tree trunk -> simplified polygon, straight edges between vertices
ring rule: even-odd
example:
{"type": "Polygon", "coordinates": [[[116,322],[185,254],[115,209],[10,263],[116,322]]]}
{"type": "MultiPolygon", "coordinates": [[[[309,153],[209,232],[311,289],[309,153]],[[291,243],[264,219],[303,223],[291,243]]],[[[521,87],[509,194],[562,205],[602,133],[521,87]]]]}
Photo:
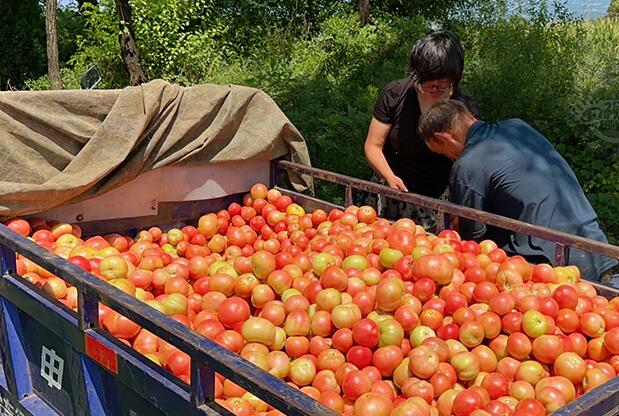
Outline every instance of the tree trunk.
{"type": "Polygon", "coordinates": [[[46,24],[47,53],[48,75],[51,88],[55,90],[63,88],[59,67],[59,60],[58,43],[56,25],[57,0],[46,0],[45,18],[46,24]]]}
{"type": "Polygon", "coordinates": [[[119,37],[119,41],[121,49],[121,55],[129,73],[131,85],[138,85],[147,81],[146,77],[141,67],[139,60],[139,52],[135,40],[133,32],[131,13],[131,7],[128,0],[116,0],[116,5],[119,18],[120,33],[119,37]]]}
{"type": "Polygon", "coordinates": [[[368,24],[370,19],[370,5],[369,0],[359,0],[358,3],[361,21],[361,25],[364,26],[368,24]]]}
{"type": "Polygon", "coordinates": [[[313,0],[307,0],[307,4],[306,11],[305,15],[306,27],[311,30],[314,28],[315,19],[314,12],[314,4],[313,0]]]}

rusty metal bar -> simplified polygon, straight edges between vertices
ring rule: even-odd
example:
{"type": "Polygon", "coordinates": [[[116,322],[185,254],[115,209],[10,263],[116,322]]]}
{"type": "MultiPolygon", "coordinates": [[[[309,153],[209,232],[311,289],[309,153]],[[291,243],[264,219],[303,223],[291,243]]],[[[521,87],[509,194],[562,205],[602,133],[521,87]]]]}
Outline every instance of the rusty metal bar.
{"type": "Polygon", "coordinates": [[[279,163],[280,159],[270,160],[269,179],[269,188],[271,188],[275,186],[279,183],[282,170],[277,168],[279,163]]]}
{"type": "Polygon", "coordinates": [[[611,258],[619,259],[619,247],[584,238],[548,228],[534,225],[502,216],[481,211],[413,193],[406,193],[368,181],[354,178],[344,175],[287,161],[281,161],[277,163],[278,168],[312,176],[315,178],[331,182],[364,191],[382,195],[407,203],[437,211],[441,210],[448,214],[454,215],[501,228],[558,243],[592,253],[611,258]]]}
{"type": "Polygon", "coordinates": [[[346,186],[345,191],[344,205],[347,206],[352,205],[353,203],[352,191],[352,187],[350,186],[346,186]]]}
{"type": "Polygon", "coordinates": [[[442,231],[446,229],[446,215],[444,211],[439,209],[436,214],[436,233],[440,233],[442,231]]]}
{"type": "Polygon", "coordinates": [[[555,243],[555,264],[558,266],[562,266],[566,265],[568,260],[569,256],[570,247],[567,245],[559,243],[555,243]]]}

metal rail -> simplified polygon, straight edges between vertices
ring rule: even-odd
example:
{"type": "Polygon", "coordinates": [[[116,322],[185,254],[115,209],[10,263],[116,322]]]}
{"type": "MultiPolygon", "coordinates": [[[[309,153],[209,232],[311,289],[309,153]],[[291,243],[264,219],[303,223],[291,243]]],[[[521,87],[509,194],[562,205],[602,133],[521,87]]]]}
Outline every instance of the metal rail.
{"type": "Polygon", "coordinates": [[[449,215],[465,218],[489,225],[543,239],[555,243],[555,265],[564,265],[568,257],[570,247],[610,258],[619,259],[619,247],[544,227],[535,225],[443,201],[418,194],[399,191],[386,186],[340,174],[287,161],[274,161],[272,167],[276,172],[271,178],[279,178],[282,171],[288,171],[309,176],[344,186],[346,198],[350,203],[352,189],[364,191],[377,194],[425,208],[435,210],[437,214],[437,226],[440,231],[449,225],[449,215]]]}
{"type": "Polygon", "coordinates": [[[195,407],[208,414],[212,411],[208,405],[214,401],[214,372],[218,372],[273,406],[287,415],[302,416],[335,415],[330,409],[298,390],[294,389],[272,375],[212,341],[193,331],[188,331],[185,326],[73,264],[0,224],[1,268],[8,275],[15,276],[15,253],[19,253],[77,288],[78,292],[78,320],[80,328],[85,334],[91,331],[99,331],[98,302],[103,303],[191,356],[191,400],[195,407]]]}

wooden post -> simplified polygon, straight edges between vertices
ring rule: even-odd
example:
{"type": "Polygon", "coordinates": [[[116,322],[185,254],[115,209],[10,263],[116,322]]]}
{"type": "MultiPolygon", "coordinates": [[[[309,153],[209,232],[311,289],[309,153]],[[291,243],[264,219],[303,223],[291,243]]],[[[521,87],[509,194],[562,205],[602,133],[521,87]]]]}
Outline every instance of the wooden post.
{"type": "Polygon", "coordinates": [[[130,81],[130,85],[139,85],[147,81],[146,77],[141,67],[139,60],[139,52],[134,38],[132,25],[131,8],[128,0],[116,0],[116,5],[119,18],[119,24],[120,28],[119,41],[121,49],[121,55],[129,73],[130,81]]]}
{"type": "Polygon", "coordinates": [[[46,0],[45,19],[46,24],[47,56],[48,75],[50,82],[51,89],[57,90],[63,88],[59,67],[59,57],[56,24],[57,0],[46,0]]]}

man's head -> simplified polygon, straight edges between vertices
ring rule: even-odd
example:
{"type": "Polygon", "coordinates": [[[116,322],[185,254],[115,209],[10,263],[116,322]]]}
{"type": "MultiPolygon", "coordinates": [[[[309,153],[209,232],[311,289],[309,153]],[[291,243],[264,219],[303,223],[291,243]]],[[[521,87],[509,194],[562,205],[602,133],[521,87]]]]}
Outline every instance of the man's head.
{"type": "Polygon", "coordinates": [[[420,119],[418,129],[419,135],[423,138],[430,149],[435,152],[443,155],[453,160],[457,159],[463,151],[468,129],[476,120],[463,103],[453,100],[438,100],[432,104],[428,111],[423,114],[420,119]]]}

